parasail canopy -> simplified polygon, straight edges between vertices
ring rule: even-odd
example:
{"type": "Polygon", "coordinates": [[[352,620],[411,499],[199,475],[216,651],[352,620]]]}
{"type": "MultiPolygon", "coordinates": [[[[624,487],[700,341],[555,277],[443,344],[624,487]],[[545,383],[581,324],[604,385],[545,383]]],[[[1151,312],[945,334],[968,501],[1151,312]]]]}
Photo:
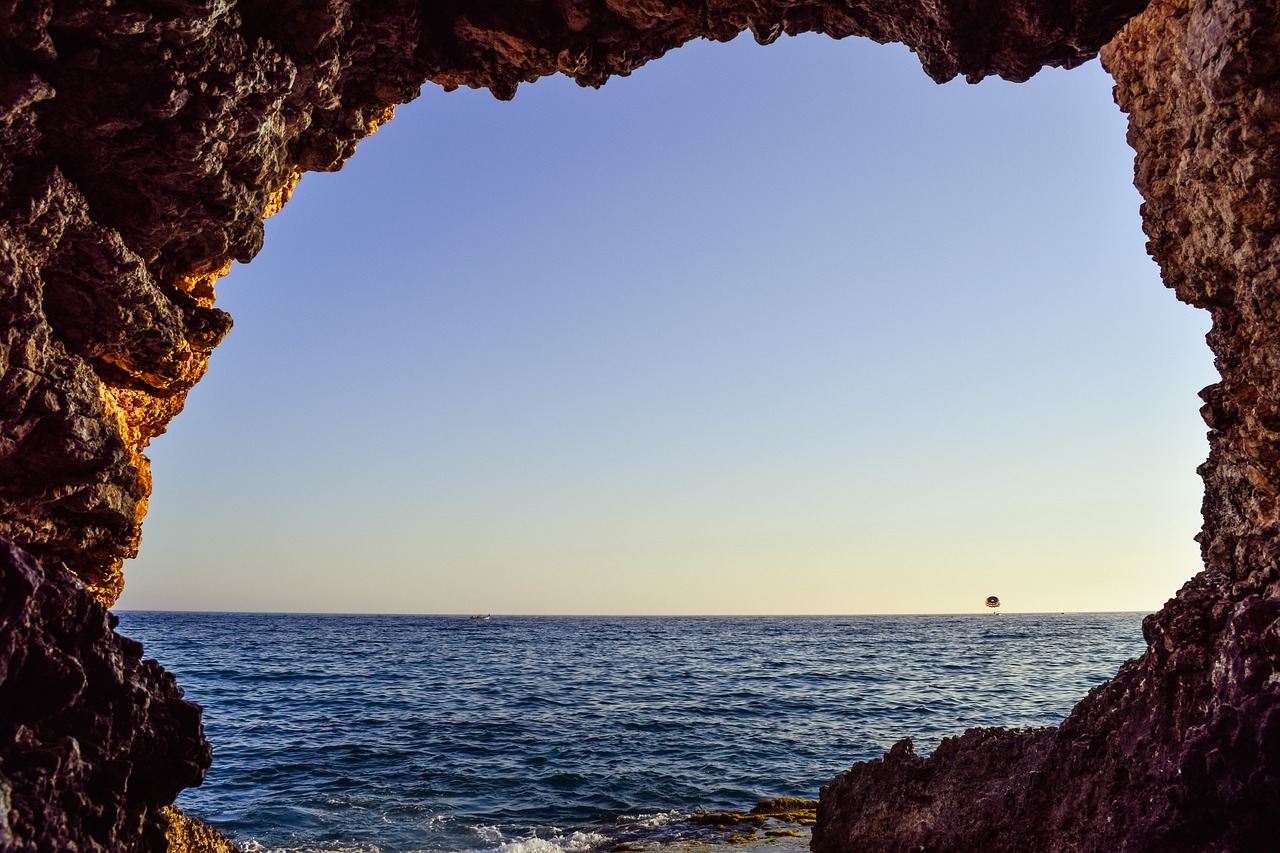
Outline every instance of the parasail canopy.
{"type": "Polygon", "coordinates": [[[985,606],[991,608],[998,608],[1001,604],[1000,599],[996,596],[992,595],[987,597],[985,600],[985,606]]]}

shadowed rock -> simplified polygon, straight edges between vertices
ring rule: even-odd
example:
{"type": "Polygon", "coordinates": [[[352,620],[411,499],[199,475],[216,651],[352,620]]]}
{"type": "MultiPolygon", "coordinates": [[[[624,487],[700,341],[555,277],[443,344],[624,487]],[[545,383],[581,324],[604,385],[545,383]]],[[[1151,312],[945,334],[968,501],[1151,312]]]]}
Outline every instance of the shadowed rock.
{"type": "Polygon", "coordinates": [[[185,701],[172,676],[154,661],[142,659],[142,646],[112,631],[115,620],[72,574],[59,567],[43,566],[13,544],[0,538],[0,804],[0,850],[119,853],[164,849],[168,820],[162,811],[183,788],[199,784],[210,761],[210,749],[202,734],[199,707],[185,701]]]}

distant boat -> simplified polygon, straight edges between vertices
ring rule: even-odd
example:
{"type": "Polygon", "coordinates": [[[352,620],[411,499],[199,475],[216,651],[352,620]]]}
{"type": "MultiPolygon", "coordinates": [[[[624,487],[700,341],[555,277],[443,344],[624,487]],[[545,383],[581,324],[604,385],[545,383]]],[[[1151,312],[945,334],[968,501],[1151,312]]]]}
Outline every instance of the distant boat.
{"type": "Polygon", "coordinates": [[[475,615],[470,617],[471,620],[476,621],[490,621],[492,617],[489,615],[475,615]]]}

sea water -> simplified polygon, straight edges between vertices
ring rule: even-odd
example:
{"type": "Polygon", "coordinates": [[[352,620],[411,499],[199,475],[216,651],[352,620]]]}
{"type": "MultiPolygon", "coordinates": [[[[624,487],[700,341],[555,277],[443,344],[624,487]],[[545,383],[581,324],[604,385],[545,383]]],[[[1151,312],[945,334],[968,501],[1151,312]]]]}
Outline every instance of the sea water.
{"type": "Polygon", "coordinates": [[[900,738],[911,736],[919,753],[972,726],[1054,726],[1087,691],[1114,675],[1121,662],[1142,652],[1141,614],[788,617],[471,617],[122,612],[120,629],[176,674],[189,699],[202,705],[215,760],[203,786],[183,793],[177,802],[252,850],[405,853],[409,851],[599,851],[685,842],[709,831],[684,820],[693,812],[749,809],[757,800],[785,796],[816,798],[821,786],[854,762],[878,757],[900,738]]]}

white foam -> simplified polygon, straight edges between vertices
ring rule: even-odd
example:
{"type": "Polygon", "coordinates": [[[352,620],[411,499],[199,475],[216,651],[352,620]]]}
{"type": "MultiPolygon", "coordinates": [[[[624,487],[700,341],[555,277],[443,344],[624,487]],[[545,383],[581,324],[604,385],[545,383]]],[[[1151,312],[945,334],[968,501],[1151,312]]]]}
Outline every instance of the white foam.
{"type": "Polygon", "coordinates": [[[376,845],[345,842],[323,842],[287,847],[268,847],[255,840],[240,842],[238,846],[243,853],[382,853],[382,848],[376,845]]]}
{"type": "Polygon", "coordinates": [[[597,850],[609,840],[606,836],[591,832],[575,832],[568,836],[551,839],[546,839],[534,837],[510,841],[497,848],[496,853],[590,853],[597,850]]]}
{"type": "MultiPolygon", "coordinates": [[[[249,841],[241,841],[238,846],[242,853],[383,853],[383,849],[374,844],[359,844],[354,841],[318,841],[308,844],[301,844],[296,847],[269,847],[258,840],[254,839],[249,841]]],[[[426,853],[425,849],[416,853],[426,853]]]]}
{"type": "Polygon", "coordinates": [[[502,843],[504,839],[504,835],[497,826],[478,825],[471,828],[472,832],[477,835],[480,842],[487,845],[498,845],[502,843]]]}
{"type": "Polygon", "coordinates": [[[689,817],[688,812],[680,811],[669,811],[652,814],[624,815],[618,820],[642,828],[653,828],[683,821],[689,817]]]}

